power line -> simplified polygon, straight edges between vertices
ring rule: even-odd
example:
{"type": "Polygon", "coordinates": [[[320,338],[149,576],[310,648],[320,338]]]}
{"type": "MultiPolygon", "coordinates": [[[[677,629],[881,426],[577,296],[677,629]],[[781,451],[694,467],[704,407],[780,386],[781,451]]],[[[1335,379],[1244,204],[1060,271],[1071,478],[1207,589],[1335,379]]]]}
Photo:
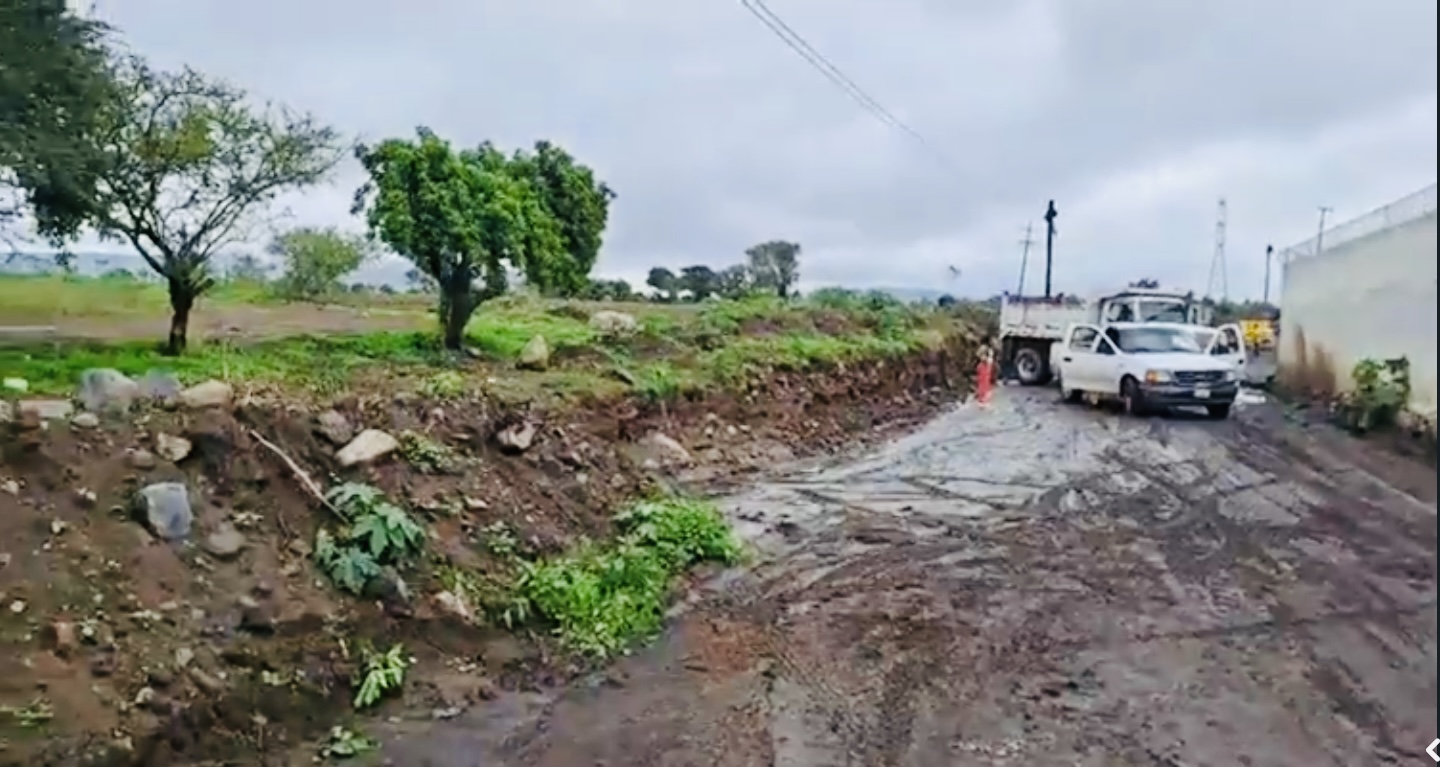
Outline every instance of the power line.
{"type": "Polygon", "coordinates": [[[885,124],[906,134],[952,169],[957,168],[945,154],[941,152],[920,133],[902,121],[872,97],[832,62],[812,46],[795,30],[776,14],[761,0],[741,0],[741,5],[764,24],[784,43],[864,109],[885,124]]]}
{"type": "Polygon", "coordinates": [[[1033,230],[1033,222],[1026,224],[1024,232],[1024,236],[1019,242],[1022,246],[1022,257],[1019,278],[1016,295],[1023,296],[1026,276],[1028,268],[1028,256],[1031,246],[1036,243],[1032,236],[1033,230]]]}

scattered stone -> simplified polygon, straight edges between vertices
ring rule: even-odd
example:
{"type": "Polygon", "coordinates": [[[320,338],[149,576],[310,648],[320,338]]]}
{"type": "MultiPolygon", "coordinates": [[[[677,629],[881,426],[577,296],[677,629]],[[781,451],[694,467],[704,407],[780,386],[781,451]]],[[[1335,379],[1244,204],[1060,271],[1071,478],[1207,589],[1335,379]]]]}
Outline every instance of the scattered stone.
{"type": "Polygon", "coordinates": [[[27,610],[28,606],[25,601],[16,599],[9,606],[10,612],[17,615],[23,614],[27,610]]]}
{"type": "Polygon", "coordinates": [[[233,388],[227,383],[216,380],[210,380],[182,390],[178,395],[181,404],[190,409],[198,409],[214,407],[227,407],[232,404],[234,395],[233,388]]]}
{"type": "Polygon", "coordinates": [[[260,602],[249,596],[243,596],[238,602],[241,609],[239,627],[243,630],[253,633],[262,634],[273,633],[276,627],[276,619],[275,610],[272,604],[268,602],[260,602]]]}
{"type": "Polygon", "coordinates": [[[188,457],[193,448],[192,442],[186,438],[162,433],[156,434],[155,448],[159,456],[172,463],[177,463],[188,457]]]}
{"type": "Polygon", "coordinates": [[[456,718],[463,713],[463,708],[453,706],[451,707],[433,709],[431,714],[433,719],[442,721],[456,718]]]}
{"type": "Polygon", "coordinates": [[[118,665],[115,649],[111,647],[98,650],[91,655],[89,665],[91,674],[96,677],[103,678],[113,675],[118,665]]]}
{"type": "Polygon", "coordinates": [[[545,337],[537,334],[528,341],[522,349],[516,366],[523,370],[530,370],[541,371],[548,368],[551,352],[545,337]]]}
{"type": "Polygon", "coordinates": [[[207,535],[202,545],[206,552],[219,559],[228,561],[237,557],[247,544],[245,536],[236,529],[233,524],[227,521],[220,524],[216,530],[207,535]]]}
{"type": "Polygon", "coordinates": [[[159,370],[149,370],[137,383],[140,395],[153,399],[165,401],[178,399],[182,390],[182,386],[177,376],[171,372],[159,370]]]}
{"type": "Polygon", "coordinates": [[[44,421],[66,419],[70,417],[75,409],[73,405],[69,400],[49,399],[36,399],[34,400],[23,400],[18,403],[18,410],[22,417],[28,415],[44,421]]]}
{"type": "Polygon", "coordinates": [[[14,409],[9,401],[0,400],[0,423],[8,423],[14,419],[14,409]]]}
{"type": "Polygon", "coordinates": [[[399,440],[386,432],[374,429],[366,429],[337,452],[337,458],[341,466],[348,467],[373,462],[399,449],[399,440]]]}
{"type": "Polygon", "coordinates": [[[70,658],[79,645],[75,624],[65,620],[57,620],[51,623],[46,634],[51,650],[58,656],[62,658],[70,658]]]}
{"type": "Polygon", "coordinates": [[[204,692],[210,695],[217,695],[224,692],[226,688],[223,681],[208,673],[196,666],[193,666],[188,669],[188,674],[198,687],[204,692]]]}
{"type": "Polygon", "coordinates": [[[180,647],[175,650],[175,665],[177,668],[184,669],[193,661],[195,654],[193,650],[187,647],[180,647]]]}
{"type": "Polygon", "coordinates": [[[526,421],[513,424],[496,433],[495,438],[504,453],[519,454],[530,448],[537,433],[537,427],[532,423],[526,421]]]}
{"type": "Polygon", "coordinates": [[[11,495],[18,495],[21,487],[18,481],[11,479],[0,483],[0,489],[11,495]]]}
{"type": "Polygon", "coordinates": [[[483,499],[471,497],[466,497],[464,500],[464,504],[467,510],[472,511],[481,511],[489,509],[489,504],[483,499]]]}
{"type": "Polygon", "coordinates": [[[441,591],[434,596],[434,601],[443,613],[459,619],[468,623],[473,620],[473,614],[465,601],[450,591],[441,591]]]}
{"type": "Polygon", "coordinates": [[[132,449],[127,451],[127,461],[130,467],[139,470],[150,470],[155,468],[157,464],[155,455],[149,451],[144,449],[132,449]]]}
{"type": "Polygon", "coordinates": [[[94,491],[87,488],[80,488],[76,490],[76,500],[82,507],[89,508],[93,507],[96,503],[98,499],[97,495],[94,491]]]}
{"type": "Polygon", "coordinates": [[[81,374],[78,397],[85,409],[94,413],[120,411],[128,410],[139,396],[140,388],[137,383],[117,370],[104,368],[86,370],[81,374]]]}
{"type": "Polygon", "coordinates": [[[657,431],[647,436],[646,441],[657,453],[655,457],[662,465],[669,464],[690,464],[693,460],[689,452],[679,442],[668,436],[657,431]]]}
{"type": "Polygon", "coordinates": [[[589,320],[589,327],[602,336],[611,337],[630,335],[638,329],[638,323],[635,317],[627,313],[609,310],[602,310],[594,313],[589,320]]]}
{"type": "Polygon", "coordinates": [[[138,496],[139,510],[143,513],[146,524],[156,535],[167,540],[180,540],[188,535],[193,521],[193,517],[188,488],[181,482],[162,482],[148,485],[140,490],[138,496]]]}
{"type": "Polygon", "coordinates": [[[74,427],[87,430],[97,428],[100,424],[99,416],[92,412],[82,412],[77,414],[71,419],[71,423],[74,427]]]}
{"type": "Polygon", "coordinates": [[[337,411],[332,409],[322,413],[317,417],[316,432],[333,445],[342,446],[350,442],[355,436],[354,428],[346,417],[337,411]]]}

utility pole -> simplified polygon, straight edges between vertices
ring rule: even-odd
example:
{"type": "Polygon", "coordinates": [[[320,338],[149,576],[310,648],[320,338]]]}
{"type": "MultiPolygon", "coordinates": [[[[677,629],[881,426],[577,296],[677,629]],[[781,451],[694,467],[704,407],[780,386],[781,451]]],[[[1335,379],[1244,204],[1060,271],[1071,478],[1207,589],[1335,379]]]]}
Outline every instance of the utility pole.
{"type": "Polygon", "coordinates": [[[1055,220],[1058,216],[1054,200],[1049,200],[1044,219],[1047,225],[1046,238],[1046,260],[1044,297],[1048,298],[1052,297],[1053,249],[1054,238],[1056,234],[1055,220]]]}
{"type": "Polygon", "coordinates": [[[1019,279],[1017,289],[1017,296],[1023,296],[1026,276],[1028,265],[1028,253],[1034,242],[1032,238],[1033,227],[1033,223],[1027,223],[1023,238],[1020,242],[1022,245],[1022,258],[1019,279]]]}
{"type": "Polygon", "coordinates": [[[1323,239],[1327,215],[1334,210],[1330,207],[1324,206],[1319,206],[1319,221],[1317,229],[1316,244],[1314,255],[1318,256],[1323,251],[1323,239]]]}
{"type": "Polygon", "coordinates": [[[1265,266],[1264,279],[1263,302],[1268,305],[1270,296],[1271,272],[1274,250],[1273,245],[1267,245],[1265,253],[1265,266]]]}
{"type": "Polygon", "coordinates": [[[1215,229],[1215,242],[1207,289],[1207,295],[1214,297],[1217,281],[1220,288],[1221,300],[1228,300],[1228,273],[1225,250],[1227,218],[1227,203],[1223,197],[1218,202],[1215,229]]]}

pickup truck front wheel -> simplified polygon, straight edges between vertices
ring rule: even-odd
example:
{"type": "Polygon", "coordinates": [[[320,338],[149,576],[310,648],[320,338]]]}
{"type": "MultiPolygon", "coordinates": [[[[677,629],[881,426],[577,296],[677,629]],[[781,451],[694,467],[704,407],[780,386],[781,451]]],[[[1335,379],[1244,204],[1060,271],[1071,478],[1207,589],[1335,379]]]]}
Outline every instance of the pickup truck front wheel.
{"type": "Polygon", "coordinates": [[[1142,416],[1148,414],[1150,409],[1145,401],[1143,392],[1137,380],[1130,376],[1126,376],[1121,382],[1119,395],[1125,411],[1128,415],[1142,416]]]}

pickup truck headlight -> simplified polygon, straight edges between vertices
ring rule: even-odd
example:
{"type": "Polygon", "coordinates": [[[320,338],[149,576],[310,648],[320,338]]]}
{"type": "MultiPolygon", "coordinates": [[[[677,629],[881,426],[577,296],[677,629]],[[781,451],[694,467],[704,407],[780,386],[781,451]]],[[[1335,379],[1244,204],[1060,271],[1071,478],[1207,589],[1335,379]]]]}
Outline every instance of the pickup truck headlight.
{"type": "Polygon", "coordinates": [[[1145,383],[1156,384],[1170,383],[1173,379],[1173,375],[1168,371],[1162,370],[1147,370],[1145,374],[1145,383]]]}
{"type": "Polygon", "coordinates": [[[1237,380],[1237,373],[1232,370],[1228,370],[1224,372],[1223,380],[1228,383],[1229,382],[1233,382],[1237,380]]]}

